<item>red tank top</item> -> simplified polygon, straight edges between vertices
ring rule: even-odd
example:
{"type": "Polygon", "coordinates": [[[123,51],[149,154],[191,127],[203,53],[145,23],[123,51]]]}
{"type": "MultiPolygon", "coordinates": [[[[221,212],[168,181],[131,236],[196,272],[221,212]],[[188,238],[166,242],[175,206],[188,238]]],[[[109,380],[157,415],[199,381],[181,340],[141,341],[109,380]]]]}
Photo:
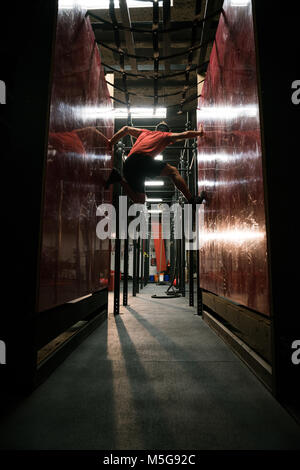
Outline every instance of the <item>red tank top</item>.
{"type": "Polygon", "coordinates": [[[148,130],[142,130],[141,134],[140,134],[132,148],[128,156],[134,153],[150,154],[153,158],[160,153],[165,147],[172,143],[170,141],[171,132],[152,131],[148,130]]]}

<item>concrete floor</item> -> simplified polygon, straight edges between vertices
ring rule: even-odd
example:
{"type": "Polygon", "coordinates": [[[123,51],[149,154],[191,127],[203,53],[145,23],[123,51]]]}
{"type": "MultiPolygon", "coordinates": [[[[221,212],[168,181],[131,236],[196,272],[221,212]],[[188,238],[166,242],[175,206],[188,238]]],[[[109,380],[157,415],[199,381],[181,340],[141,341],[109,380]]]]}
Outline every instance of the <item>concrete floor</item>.
{"type": "Polygon", "coordinates": [[[118,450],[186,449],[300,449],[300,428],[249,370],[212,330],[196,314],[193,308],[188,307],[188,298],[151,300],[151,294],[165,291],[165,287],[149,285],[135,298],[129,297],[130,307],[121,309],[121,314],[115,318],[110,312],[108,322],[101,326],[79,346],[49,378],[46,382],[20,404],[0,425],[0,449],[95,449],[118,450]]]}

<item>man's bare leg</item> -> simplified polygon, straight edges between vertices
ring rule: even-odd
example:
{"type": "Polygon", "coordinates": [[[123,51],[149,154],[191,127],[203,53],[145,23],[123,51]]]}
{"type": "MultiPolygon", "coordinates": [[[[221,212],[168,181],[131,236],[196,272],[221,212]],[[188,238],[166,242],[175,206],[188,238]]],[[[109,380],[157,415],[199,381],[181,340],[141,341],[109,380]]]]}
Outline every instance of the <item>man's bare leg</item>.
{"type": "Polygon", "coordinates": [[[192,199],[192,195],[185,181],[181,176],[179,172],[176,167],[167,164],[163,170],[162,171],[161,176],[167,176],[172,179],[173,182],[177,188],[184,196],[187,200],[187,201],[191,201],[192,199]]]}

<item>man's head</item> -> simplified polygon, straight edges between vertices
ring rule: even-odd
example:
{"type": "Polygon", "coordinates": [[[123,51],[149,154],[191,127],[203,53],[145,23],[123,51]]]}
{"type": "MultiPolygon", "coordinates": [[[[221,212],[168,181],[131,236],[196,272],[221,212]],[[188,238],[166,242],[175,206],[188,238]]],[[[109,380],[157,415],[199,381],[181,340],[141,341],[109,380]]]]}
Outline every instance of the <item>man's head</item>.
{"type": "Polygon", "coordinates": [[[169,127],[166,122],[163,121],[156,125],[156,126],[155,130],[158,131],[164,132],[168,132],[170,131],[169,127]]]}

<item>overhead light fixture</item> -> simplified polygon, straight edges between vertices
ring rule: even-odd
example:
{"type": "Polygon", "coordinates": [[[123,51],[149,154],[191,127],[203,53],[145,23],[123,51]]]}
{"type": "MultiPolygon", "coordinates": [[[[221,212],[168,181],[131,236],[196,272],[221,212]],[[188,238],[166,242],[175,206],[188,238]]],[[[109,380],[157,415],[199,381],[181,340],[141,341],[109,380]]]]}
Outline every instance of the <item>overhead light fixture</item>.
{"type": "Polygon", "coordinates": [[[76,116],[76,118],[84,121],[85,122],[92,121],[96,119],[114,119],[113,109],[108,106],[69,106],[65,103],[61,102],[60,106],[67,109],[71,113],[76,116]]]}
{"type": "MultiPolygon", "coordinates": [[[[59,8],[64,9],[69,9],[74,8],[79,6],[84,9],[92,10],[96,10],[109,9],[109,0],[59,0],[59,8]]],[[[149,8],[153,7],[152,1],[146,2],[148,1],[142,2],[134,0],[127,0],[127,4],[128,8],[149,8]]],[[[115,0],[114,2],[115,8],[120,8],[119,1],[115,0]]],[[[162,0],[158,0],[161,7],[162,5],[162,0]]],[[[170,5],[173,6],[173,0],[171,0],[170,5]]]]}
{"type": "MultiPolygon", "coordinates": [[[[102,106],[79,106],[75,107],[72,107],[72,112],[76,113],[78,117],[86,121],[96,119],[110,118],[113,119],[115,118],[126,119],[128,115],[128,111],[127,108],[114,108],[102,106]]],[[[156,108],[155,114],[153,108],[147,108],[139,107],[137,108],[131,108],[131,116],[134,118],[151,118],[155,119],[160,118],[166,118],[166,108],[156,108]]]]}
{"type": "Polygon", "coordinates": [[[164,181],[158,180],[156,181],[145,181],[145,186],[162,186],[164,185],[164,181]]]}
{"type": "Polygon", "coordinates": [[[163,159],[163,155],[160,154],[155,157],[154,158],[155,160],[159,160],[162,161],[163,159]]]}
{"type": "MultiPolygon", "coordinates": [[[[166,108],[156,108],[156,110],[154,113],[154,108],[138,107],[134,107],[130,109],[132,118],[166,118],[166,108]]],[[[113,113],[115,118],[125,118],[128,116],[128,112],[127,108],[114,108],[113,113]]]]}
{"type": "Polygon", "coordinates": [[[146,202],[162,202],[163,200],[164,199],[158,198],[146,198],[146,202]]]}

